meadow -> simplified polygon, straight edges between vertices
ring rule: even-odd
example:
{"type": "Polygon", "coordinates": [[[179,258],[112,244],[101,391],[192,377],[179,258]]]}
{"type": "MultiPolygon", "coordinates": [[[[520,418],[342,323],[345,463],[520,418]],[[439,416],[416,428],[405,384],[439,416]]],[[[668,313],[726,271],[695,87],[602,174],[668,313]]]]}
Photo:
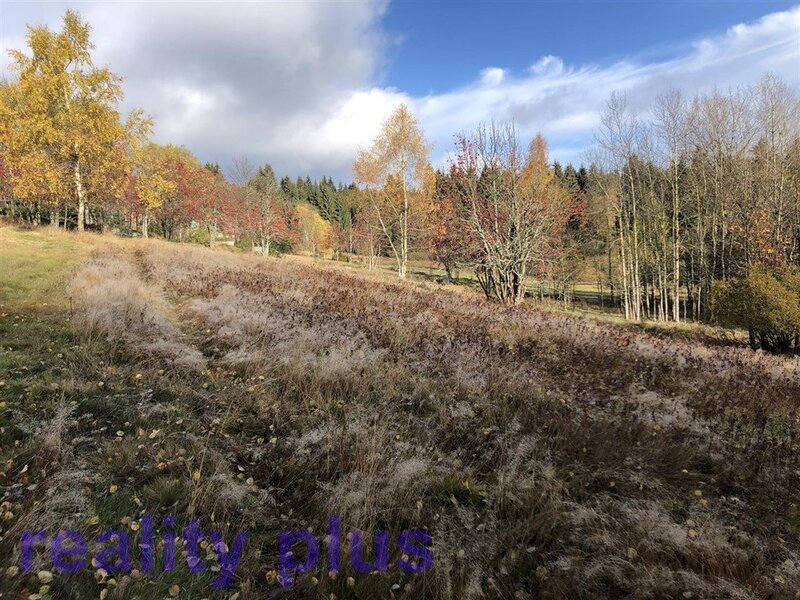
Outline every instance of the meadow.
{"type": "Polygon", "coordinates": [[[578,599],[623,598],[800,598],[800,411],[800,361],[753,352],[734,337],[643,328],[565,312],[532,301],[508,307],[487,301],[469,286],[448,286],[292,257],[266,258],[181,244],[1,227],[0,243],[0,593],[6,598],[238,598],[578,599]],[[210,572],[190,574],[181,545],[175,571],[109,573],[93,564],[73,575],[50,568],[46,550],[38,550],[31,573],[20,571],[20,537],[24,531],[74,529],[90,538],[110,528],[126,531],[135,539],[145,514],[175,515],[181,527],[194,518],[230,538],[241,529],[251,534],[231,588],[214,590],[215,547],[201,543],[210,572]],[[324,541],[329,515],[338,515],[344,531],[363,530],[369,553],[374,532],[425,529],[433,537],[434,567],[416,575],[391,566],[387,572],[355,573],[347,560],[333,577],[323,562],[285,588],[279,583],[278,532],[307,529],[324,541]]]}

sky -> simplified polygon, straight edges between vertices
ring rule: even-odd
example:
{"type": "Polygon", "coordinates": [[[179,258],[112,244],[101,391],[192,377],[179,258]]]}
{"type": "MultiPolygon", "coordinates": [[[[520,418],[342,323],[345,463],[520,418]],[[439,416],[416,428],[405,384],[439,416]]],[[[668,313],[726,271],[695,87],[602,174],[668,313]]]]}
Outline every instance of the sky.
{"type": "Polygon", "coordinates": [[[25,47],[26,24],[44,24],[56,29],[66,8],[77,9],[92,26],[95,64],[106,65],[125,78],[123,111],[140,107],[155,118],[154,141],[184,145],[203,161],[218,162],[228,171],[234,158],[246,156],[252,164],[271,163],[279,175],[333,176],[335,180],[350,181],[353,157],[370,143],[388,114],[403,102],[417,115],[431,146],[431,162],[444,167],[456,134],[490,121],[514,121],[524,143],[539,131],[548,138],[552,159],[577,164],[584,160],[602,109],[612,91],[625,92],[633,109],[645,117],[655,96],[677,86],[689,95],[756,83],[765,72],[773,72],[800,90],[800,4],[791,2],[716,0],[585,0],[475,1],[402,0],[371,2],[306,1],[192,2],[19,2],[0,0],[0,72],[10,78],[6,49],[25,47]]]}

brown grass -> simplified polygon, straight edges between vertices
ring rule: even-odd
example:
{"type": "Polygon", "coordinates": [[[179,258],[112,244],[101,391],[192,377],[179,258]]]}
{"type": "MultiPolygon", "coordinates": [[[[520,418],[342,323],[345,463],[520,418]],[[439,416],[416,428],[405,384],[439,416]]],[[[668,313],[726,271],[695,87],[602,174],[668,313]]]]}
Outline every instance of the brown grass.
{"type": "Polygon", "coordinates": [[[253,544],[239,573],[241,598],[268,597],[279,589],[267,573],[276,567],[278,529],[309,527],[322,538],[328,514],[339,514],[346,529],[429,529],[435,543],[435,568],[423,575],[386,574],[327,577],[323,566],[299,579],[289,596],[355,598],[792,598],[798,593],[800,457],[799,362],[755,354],[741,348],[670,337],[529,306],[512,310],[483,302],[477,295],[294,260],[256,258],[158,243],[137,243],[98,251],[71,284],[75,300],[76,364],[108,381],[104,393],[54,417],[42,444],[49,456],[37,469],[58,463],[63,472],[90,470],[93,499],[113,481],[143,504],[129,508],[94,504],[98,514],[132,516],[164,505],[230,529],[251,528],[262,545],[260,554],[253,544]],[[70,445],[70,452],[57,451],[59,439],[70,445]],[[125,429],[124,440],[115,441],[115,429],[125,429]],[[72,441],[99,435],[98,441],[72,441]]]}

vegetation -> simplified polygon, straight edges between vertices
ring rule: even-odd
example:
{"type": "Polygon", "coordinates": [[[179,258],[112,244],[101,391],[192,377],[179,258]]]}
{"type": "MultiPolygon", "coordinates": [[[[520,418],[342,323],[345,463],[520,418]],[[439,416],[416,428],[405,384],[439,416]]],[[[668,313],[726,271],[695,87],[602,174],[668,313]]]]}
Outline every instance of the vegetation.
{"type": "MultiPolygon", "coordinates": [[[[800,103],[796,92],[768,74],[755,87],[685,99],[678,90],[659,98],[647,119],[633,114],[624,96],[613,94],[602,117],[592,163],[578,168],[551,162],[542,135],[524,145],[512,125],[495,123],[458,137],[451,164],[434,170],[424,132],[408,107],[399,106],[353,166],[356,183],[282,177],[239,156],[228,174],[184,148],[150,141],[151,120],[137,111],[123,119],[121,78],[92,64],[89,26],[70,10],[59,33],[40,26],[28,30],[29,54],[12,51],[17,77],[0,87],[0,560],[0,596],[27,600],[294,597],[340,599],[797,598],[800,588],[800,362],[777,354],[800,354],[800,103]],[[76,530],[92,540],[102,530],[119,529],[142,544],[144,516],[174,514],[180,530],[196,519],[231,540],[242,529],[251,534],[230,590],[209,587],[226,548],[203,538],[205,573],[186,561],[188,540],[180,541],[176,570],[109,572],[94,563],[72,574],[52,569],[46,552],[38,548],[32,573],[20,570],[22,532],[76,530]],[[324,566],[296,575],[293,588],[280,585],[279,531],[308,531],[322,540],[330,515],[338,516],[344,530],[365,532],[367,554],[376,554],[373,535],[421,528],[432,535],[435,567],[417,575],[394,569],[358,574],[346,560],[337,575],[324,566]],[[560,308],[595,287],[602,306],[625,316],[581,315],[560,308]],[[739,335],[708,324],[747,331],[750,349],[739,335]]],[[[342,541],[345,553],[362,544],[355,535],[342,541]]],[[[391,565],[404,554],[392,545],[391,565]]]]}
{"type": "Polygon", "coordinates": [[[719,320],[725,326],[748,330],[750,346],[754,349],[761,348],[773,353],[800,352],[800,274],[797,268],[769,272],[761,266],[751,270],[746,277],[716,284],[713,291],[713,304],[719,320]]]}
{"type": "Polygon", "coordinates": [[[397,271],[400,278],[406,277],[412,232],[423,224],[434,173],[428,163],[429,148],[416,120],[404,104],[390,116],[369,151],[361,153],[354,165],[353,170],[357,180],[364,184],[375,218],[397,262],[397,271]]]}
{"type": "MultiPolygon", "coordinates": [[[[389,276],[294,258],[271,260],[151,240],[25,232],[3,228],[0,235],[15,264],[44,265],[54,252],[77,266],[37,271],[49,284],[31,289],[27,271],[17,271],[2,299],[0,482],[3,506],[0,591],[7,596],[75,597],[144,598],[178,596],[260,598],[267,596],[361,598],[616,598],[621,597],[792,598],[800,585],[795,549],[800,539],[797,393],[800,389],[798,364],[727,343],[724,338],[682,339],[555,312],[493,306],[467,290],[391,280],[389,276]],[[49,584],[9,568],[19,564],[19,533],[24,529],[75,527],[89,535],[120,526],[136,536],[142,514],[178,514],[181,527],[192,517],[232,532],[247,527],[252,535],[232,590],[214,593],[205,574],[191,575],[183,561],[173,573],[54,573],[49,584]],[[298,577],[292,590],[282,593],[276,579],[278,530],[307,528],[321,532],[329,513],[370,536],[379,528],[425,527],[434,539],[435,567],[424,574],[342,572],[333,580],[323,567],[298,577]]],[[[42,569],[49,557],[36,553],[42,569]]]]}
{"type": "Polygon", "coordinates": [[[202,163],[184,148],[148,142],[152,121],[136,110],[124,122],[117,108],[122,97],[121,78],[92,64],[89,26],[70,10],[59,33],[40,26],[29,29],[29,53],[11,52],[18,77],[0,88],[0,189],[3,213],[17,219],[81,230],[85,226],[180,241],[225,242],[260,252],[300,252],[362,262],[372,269],[385,255],[394,258],[400,279],[408,273],[410,261],[434,260],[442,264],[448,283],[459,269],[471,270],[488,297],[505,303],[521,303],[532,290],[526,281],[535,279],[539,296],[555,295],[569,306],[579,284],[595,284],[598,303],[633,320],[712,321],[711,296],[716,282],[748,278],[752,269],[780,270],[800,263],[800,98],[786,83],[767,73],[756,86],[686,98],[677,89],[658,98],[648,115],[634,114],[623,94],[613,94],[601,119],[588,167],[549,163],[545,139],[536,135],[526,153],[512,125],[497,123],[458,138],[452,162],[436,171],[429,163],[429,146],[415,116],[403,105],[390,115],[370,148],[361,153],[352,168],[358,184],[337,185],[330,179],[277,178],[269,164],[254,168],[244,156],[236,160],[227,180],[216,163],[202,163]]]}
{"type": "Polygon", "coordinates": [[[800,102],[797,93],[776,77],[766,74],[757,86],[724,92],[717,91],[688,101],[678,90],[657,99],[649,122],[635,117],[623,95],[613,95],[602,118],[595,158],[595,171],[590,171],[590,187],[598,201],[594,206],[597,228],[603,228],[602,244],[609,256],[608,277],[620,291],[626,316],[637,320],[642,317],[676,320],[708,317],[712,282],[745,275],[755,265],[797,264],[800,245],[800,187],[800,102]],[[611,265],[611,252],[617,253],[617,265],[611,265]]]}
{"type": "Polygon", "coordinates": [[[512,127],[500,128],[494,126],[488,129],[480,129],[473,139],[460,139],[458,156],[451,174],[453,191],[456,198],[456,212],[466,224],[474,242],[474,261],[477,278],[487,297],[514,304],[523,301],[526,291],[526,279],[530,268],[537,267],[544,273],[545,263],[557,253],[557,244],[570,216],[571,203],[566,191],[555,178],[548,162],[546,141],[539,135],[533,140],[527,154],[521,151],[516,133],[512,127]]]}

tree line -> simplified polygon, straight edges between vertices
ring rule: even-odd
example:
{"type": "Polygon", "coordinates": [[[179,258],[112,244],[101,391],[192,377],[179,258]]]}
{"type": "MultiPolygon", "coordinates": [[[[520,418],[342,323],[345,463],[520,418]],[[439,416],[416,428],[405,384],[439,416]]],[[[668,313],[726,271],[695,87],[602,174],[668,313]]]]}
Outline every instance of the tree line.
{"type": "Polygon", "coordinates": [[[718,91],[688,99],[678,90],[657,97],[648,120],[635,117],[624,96],[613,94],[602,116],[591,181],[593,205],[610,226],[597,238],[606,249],[614,247],[618,256],[616,279],[625,299],[626,314],[635,319],[645,316],[663,319],[701,318],[709,312],[712,282],[745,275],[755,265],[797,264],[800,250],[800,136],[800,112],[797,93],[777,77],[766,75],[757,85],[724,92],[718,91]]]}
{"type": "Polygon", "coordinates": [[[5,214],[33,223],[83,230],[88,227],[103,230],[110,228],[147,237],[155,234],[170,240],[198,239],[212,245],[222,236],[253,245],[266,254],[272,249],[327,248],[332,223],[346,225],[353,219],[345,201],[347,189],[327,178],[277,182],[269,164],[254,170],[244,158],[236,160],[234,177],[225,179],[218,164],[202,163],[188,149],[173,145],[160,145],[150,141],[153,119],[136,109],[123,119],[118,107],[123,98],[122,79],[108,69],[94,65],[91,56],[90,26],[75,11],[66,12],[60,32],[41,26],[28,28],[28,52],[10,51],[15,79],[0,86],[0,206],[5,214]]]}
{"type": "Polygon", "coordinates": [[[448,282],[462,269],[471,271],[487,297],[514,305],[527,295],[548,293],[569,302],[578,282],[594,284],[600,304],[618,308],[626,318],[680,321],[719,318],[754,331],[754,319],[730,319],[760,304],[783,318],[758,325],[766,336],[752,335],[754,346],[767,347],[774,338],[796,347],[796,336],[774,337],[772,329],[792,330],[772,297],[753,298],[757,285],[745,286],[749,277],[767,277],[798,303],[792,271],[800,261],[800,101],[796,90],[769,73],[753,86],[686,97],[679,89],[659,96],[649,107],[634,106],[624,94],[613,93],[602,114],[584,167],[551,162],[542,135],[523,145],[513,123],[492,123],[457,137],[450,164],[435,170],[430,162],[430,145],[412,112],[402,105],[386,121],[370,147],[359,154],[353,166],[354,183],[340,184],[329,178],[277,178],[270,165],[255,167],[244,157],[234,160],[233,174],[224,178],[217,164],[203,164],[185,148],[149,142],[153,121],[139,110],[123,118],[118,109],[122,97],[121,78],[91,62],[90,28],[77,13],[68,10],[58,33],[41,26],[28,29],[28,53],[11,51],[16,78],[0,86],[0,190],[6,214],[36,222],[78,229],[107,227],[174,240],[198,240],[213,245],[221,236],[262,252],[325,252],[374,267],[382,256],[394,261],[399,278],[407,277],[409,261],[422,258],[442,264],[448,282]]]}

